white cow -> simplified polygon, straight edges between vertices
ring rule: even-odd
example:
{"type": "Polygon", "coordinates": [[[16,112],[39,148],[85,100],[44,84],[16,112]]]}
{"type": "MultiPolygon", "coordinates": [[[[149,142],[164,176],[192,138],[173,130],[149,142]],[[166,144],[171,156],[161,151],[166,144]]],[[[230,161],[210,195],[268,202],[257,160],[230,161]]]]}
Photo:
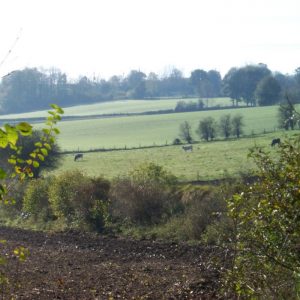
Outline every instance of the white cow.
{"type": "Polygon", "coordinates": [[[182,148],[185,152],[188,151],[193,151],[193,146],[191,145],[187,145],[189,146],[182,146],[182,148]]]}

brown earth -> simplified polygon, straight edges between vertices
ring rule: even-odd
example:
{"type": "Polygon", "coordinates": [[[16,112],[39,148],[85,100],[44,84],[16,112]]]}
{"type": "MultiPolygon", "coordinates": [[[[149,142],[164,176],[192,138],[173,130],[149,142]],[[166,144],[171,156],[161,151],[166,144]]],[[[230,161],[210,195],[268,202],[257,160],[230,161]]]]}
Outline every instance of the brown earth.
{"type": "Polygon", "coordinates": [[[126,238],[71,231],[56,233],[47,233],[0,227],[0,237],[7,241],[5,245],[1,246],[4,254],[8,257],[8,262],[5,268],[11,283],[5,290],[2,298],[6,299],[10,296],[20,299],[220,299],[217,295],[218,283],[218,270],[214,269],[210,258],[215,249],[205,247],[148,240],[134,240],[126,238]],[[31,253],[25,262],[21,263],[11,254],[14,247],[21,245],[27,247],[31,253]]]}

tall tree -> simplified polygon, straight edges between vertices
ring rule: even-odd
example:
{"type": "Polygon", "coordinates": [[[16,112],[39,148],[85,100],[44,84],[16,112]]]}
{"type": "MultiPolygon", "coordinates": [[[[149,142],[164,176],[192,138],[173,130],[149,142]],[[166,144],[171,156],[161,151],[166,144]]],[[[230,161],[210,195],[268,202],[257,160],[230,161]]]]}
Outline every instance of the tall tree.
{"type": "Polygon", "coordinates": [[[258,104],[261,106],[271,105],[275,104],[279,102],[281,97],[281,88],[279,84],[276,79],[272,76],[267,76],[262,79],[258,84],[255,91],[255,95],[258,101],[258,104]]]}
{"type": "Polygon", "coordinates": [[[228,139],[232,132],[232,125],[231,116],[230,114],[226,114],[226,115],[221,116],[219,124],[219,127],[221,131],[225,138],[226,139],[228,139]]]}
{"type": "Polygon", "coordinates": [[[161,80],[161,93],[165,95],[166,96],[184,96],[188,94],[189,93],[188,88],[187,80],[183,76],[183,75],[182,71],[174,67],[171,68],[171,69],[166,72],[164,76],[161,80]]]}
{"type": "Polygon", "coordinates": [[[284,128],[286,130],[290,130],[288,129],[294,130],[295,125],[298,124],[299,126],[300,118],[300,114],[296,111],[291,99],[287,96],[286,95],[285,103],[283,103],[279,106],[278,113],[278,118],[279,126],[280,128],[284,128]]]}
{"type": "Polygon", "coordinates": [[[146,74],[143,73],[143,72],[135,70],[132,70],[129,74],[126,79],[126,81],[128,88],[128,97],[131,98],[131,97],[134,99],[142,99],[145,97],[145,93],[146,89],[145,86],[145,82],[146,74]]]}
{"type": "Polygon", "coordinates": [[[217,125],[215,121],[212,117],[207,117],[205,118],[199,122],[198,128],[196,132],[200,137],[201,138],[206,140],[207,141],[212,140],[215,138],[216,134],[216,129],[217,125]]]}
{"type": "Polygon", "coordinates": [[[229,97],[232,99],[233,105],[234,106],[238,106],[238,104],[242,99],[242,87],[240,81],[239,72],[237,68],[231,68],[224,77],[222,83],[222,91],[224,95],[229,97]]]}
{"type": "Polygon", "coordinates": [[[221,75],[218,71],[215,70],[211,70],[207,72],[207,75],[212,87],[212,91],[213,95],[211,96],[216,97],[222,96],[221,95],[222,80],[221,75]]]}
{"type": "Polygon", "coordinates": [[[146,84],[145,82],[146,88],[146,93],[147,97],[157,97],[159,96],[159,92],[160,82],[157,74],[153,72],[150,72],[147,77],[146,84]]]}
{"type": "MultiPolygon", "coordinates": [[[[203,97],[204,98],[208,98],[213,96],[214,94],[213,89],[213,85],[210,80],[207,72],[203,70],[199,69],[192,71],[190,78],[191,85],[193,86],[195,92],[198,96],[199,98],[203,97]]],[[[211,73],[211,77],[213,76],[211,73]]]]}
{"type": "Polygon", "coordinates": [[[271,73],[267,66],[263,64],[257,65],[249,65],[238,69],[234,68],[229,71],[224,78],[224,84],[225,88],[224,89],[229,97],[233,99],[242,100],[246,102],[247,106],[251,105],[252,106],[256,105],[255,91],[258,83],[265,77],[270,75],[271,73]]]}
{"type": "Polygon", "coordinates": [[[239,114],[236,114],[232,119],[232,123],[233,133],[237,138],[241,138],[240,137],[243,132],[244,123],[243,116],[239,114]]]}
{"type": "Polygon", "coordinates": [[[189,122],[185,121],[181,124],[180,123],[179,131],[180,129],[179,135],[182,139],[188,143],[192,143],[193,139],[191,133],[191,124],[190,126],[189,122]]]}

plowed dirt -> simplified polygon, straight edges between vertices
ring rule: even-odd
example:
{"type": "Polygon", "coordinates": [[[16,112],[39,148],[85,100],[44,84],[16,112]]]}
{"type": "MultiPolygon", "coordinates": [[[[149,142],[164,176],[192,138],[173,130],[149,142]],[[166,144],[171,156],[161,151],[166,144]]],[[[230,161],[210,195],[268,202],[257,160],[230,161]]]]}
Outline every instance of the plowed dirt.
{"type": "Polygon", "coordinates": [[[217,299],[218,277],[218,270],[213,269],[209,259],[214,249],[200,246],[192,246],[185,244],[170,243],[148,240],[139,240],[72,231],[57,233],[48,233],[0,227],[0,238],[7,240],[6,244],[2,246],[3,252],[8,258],[6,270],[11,283],[4,291],[3,298],[14,297],[18,299],[217,299]],[[10,254],[13,248],[21,245],[29,249],[30,253],[26,261],[22,264],[10,254]]]}

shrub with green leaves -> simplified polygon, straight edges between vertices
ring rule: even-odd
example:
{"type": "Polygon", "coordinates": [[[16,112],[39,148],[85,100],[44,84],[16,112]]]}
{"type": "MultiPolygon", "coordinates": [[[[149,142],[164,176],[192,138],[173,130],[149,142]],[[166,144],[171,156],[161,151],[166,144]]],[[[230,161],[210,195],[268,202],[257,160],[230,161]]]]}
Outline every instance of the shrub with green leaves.
{"type": "Polygon", "coordinates": [[[297,138],[281,144],[275,156],[261,149],[254,149],[251,154],[255,161],[258,168],[259,180],[253,184],[245,185],[242,192],[233,196],[228,202],[229,215],[235,225],[235,235],[230,246],[234,255],[231,269],[227,273],[227,283],[239,296],[256,298],[261,297],[272,299],[295,299],[300,296],[300,140],[297,138]]]}
{"type": "Polygon", "coordinates": [[[88,226],[101,231],[104,226],[106,216],[107,218],[108,194],[110,186],[109,182],[104,179],[100,178],[93,179],[86,176],[78,170],[73,171],[68,171],[59,175],[52,180],[49,190],[49,201],[54,214],[58,218],[62,218],[69,226],[73,223],[79,226],[88,226]]]}
{"type": "Polygon", "coordinates": [[[25,192],[23,203],[23,211],[28,213],[36,219],[39,217],[43,218],[44,222],[52,218],[52,211],[48,199],[48,194],[49,186],[51,183],[51,179],[35,179],[30,181],[25,192]]]}
{"type": "Polygon", "coordinates": [[[175,176],[163,169],[164,168],[153,163],[145,163],[129,173],[128,177],[122,178],[118,178],[113,184],[110,196],[112,203],[112,212],[115,217],[119,217],[122,219],[127,219],[131,222],[144,225],[155,224],[164,220],[181,209],[180,198],[177,194],[176,186],[177,180],[175,176]]]}
{"type": "Polygon", "coordinates": [[[185,207],[184,222],[183,226],[187,238],[195,240],[200,239],[205,232],[208,226],[219,220],[220,216],[225,212],[226,208],[226,203],[224,199],[218,195],[219,189],[218,187],[201,186],[199,187],[191,186],[187,186],[183,192],[182,199],[185,207]]]}

